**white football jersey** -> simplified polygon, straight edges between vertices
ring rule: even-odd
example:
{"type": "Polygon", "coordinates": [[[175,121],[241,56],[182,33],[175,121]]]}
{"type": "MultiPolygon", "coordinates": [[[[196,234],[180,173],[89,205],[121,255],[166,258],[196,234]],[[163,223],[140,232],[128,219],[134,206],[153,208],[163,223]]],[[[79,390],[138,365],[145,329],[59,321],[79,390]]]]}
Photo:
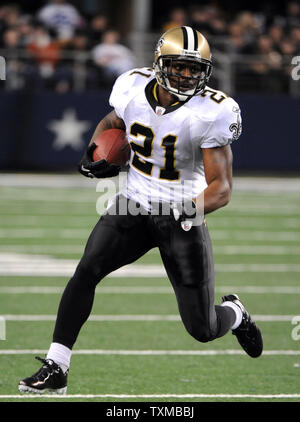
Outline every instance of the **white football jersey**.
{"type": "Polygon", "coordinates": [[[150,201],[177,202],[198,196],[207,187],[202,156],[202,148],[209,148],[225,146],[238,138],[241,132],[241,118],[239,106],[234,100],[220,91],[206,87],[203,93],[193,97],[185,102],[176,102],[165,109],[158,104],[157,97],[157,90],[158,86],[152,70],[148,68],[137,68],[122,74],[116,81],[112,90],[109,101],[118,116],[125,122],[128,139],[131,145],[130,167],[126,185],[122,193],[127,197],[136,201],[150,211],[150,201]]]}

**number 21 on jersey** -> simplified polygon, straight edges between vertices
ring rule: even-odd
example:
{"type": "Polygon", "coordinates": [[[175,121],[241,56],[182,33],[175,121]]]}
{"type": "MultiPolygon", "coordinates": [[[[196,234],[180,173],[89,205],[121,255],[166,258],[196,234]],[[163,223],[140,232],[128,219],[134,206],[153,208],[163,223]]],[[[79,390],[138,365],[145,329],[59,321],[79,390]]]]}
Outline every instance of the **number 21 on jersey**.
{"type": "MultiPolygon", "coordinates": [[[[143,145],[138,145],[133,141],[129,142],[134,153],[132,164],[135,168],[147,175],[152,176],[153,164],[147,161],[146,159],[152,157],[153,147],[153,143],[155,135],[152,129],[139,123],[135,122],[130,126],[130,133],[133,137],[144,136],[143,145]]],[[[159,170],[159,178],[162,179],[174,181],[179,179],[180,173],[175,167],[175,145],[177,140],[177,136],[168,133],[162,140],[160,145],[164,151],[164,167],[159,170]]]]}

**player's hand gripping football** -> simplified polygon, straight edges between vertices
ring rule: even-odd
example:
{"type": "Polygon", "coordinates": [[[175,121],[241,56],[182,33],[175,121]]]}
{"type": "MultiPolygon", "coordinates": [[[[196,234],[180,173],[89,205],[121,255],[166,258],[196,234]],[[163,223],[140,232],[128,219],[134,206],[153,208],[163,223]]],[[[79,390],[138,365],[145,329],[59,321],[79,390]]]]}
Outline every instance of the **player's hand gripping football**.
{"type": "Polygon", "coordinates": [[[86,149],[83,156],[78,164],[78,171],[82,174],[87,177],[94,178],[104,178],[113,177],[118,175],[120,171],[120,167],[114,164],[108,164],[106,160],[104,159],[94,162],[92,156],[93,158],[93,152],[96,148],[96,144],[92,143],[86,149]]]}

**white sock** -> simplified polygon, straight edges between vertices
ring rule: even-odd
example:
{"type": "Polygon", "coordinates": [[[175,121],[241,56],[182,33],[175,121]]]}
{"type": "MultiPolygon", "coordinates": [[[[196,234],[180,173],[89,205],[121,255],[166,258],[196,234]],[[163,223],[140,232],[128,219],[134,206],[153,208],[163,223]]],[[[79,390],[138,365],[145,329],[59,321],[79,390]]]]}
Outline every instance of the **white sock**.
{"type": "Polygon", "coordinates": [[[72,350],[65,346],[61,344],[57,343],[51,343],[46,359],[51,359],[60,366],[64,373],[67,371],[70,365],[72,350]]]}
{"type": "Polygon", "coordinates": [[[233,330],[237,328],[241,324],[242,320],[242,311],[238,305],[233,302],[229,301],[226,301],[222,303],[221,306],[227,306],[231,308],[232,308],[235,313],[236,317],[236,321],[235,322],[231,328],[233,330]]]}

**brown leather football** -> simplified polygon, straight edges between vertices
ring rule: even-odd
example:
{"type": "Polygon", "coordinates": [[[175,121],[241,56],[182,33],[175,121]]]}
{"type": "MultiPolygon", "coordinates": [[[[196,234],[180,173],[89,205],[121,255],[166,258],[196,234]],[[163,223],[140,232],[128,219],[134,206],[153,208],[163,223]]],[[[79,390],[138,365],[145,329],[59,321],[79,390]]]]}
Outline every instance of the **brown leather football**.
{"type": "Polygon", "coordinates": [[[118,129],[109,129],[102,132],[94,141],[97,146],[93,152],[93,160],[98,161],[104,159],[110,164],[115,164],[121,167],[125,166],[128,161],[130,157],[130,151],[131,149],[126,136],[126,132],[122,130],[118,129]]]}

